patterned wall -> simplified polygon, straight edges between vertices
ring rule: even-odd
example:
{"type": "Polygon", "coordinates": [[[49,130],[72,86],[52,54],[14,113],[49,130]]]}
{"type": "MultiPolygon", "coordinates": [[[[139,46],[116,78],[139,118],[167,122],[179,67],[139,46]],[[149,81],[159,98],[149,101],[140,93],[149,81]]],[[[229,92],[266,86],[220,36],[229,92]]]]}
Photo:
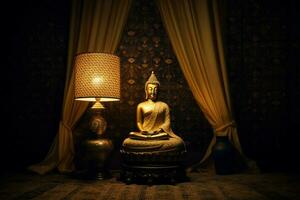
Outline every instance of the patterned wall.
{"type": "MultiPolygon", "coordinates": [[[[208,126],[204,120],[199,108],[194,100],[187,84],[184,78],[177,60],[172,49],[171,45],[159,15],[158,10],[153,1],[143,1],[136,1],[132,9],[128,22],[126,30],[119,49],[119,54],[122,58],[122,92],[121,113],[130,113],[130,118],[124,118],[124,129],[136,129],[135,124],[135,109],[138,103],[145,100],[145,93],[144,88],[145,84],[152,70],[155,72],[161,84],[159,98],[170,106],[171,112],[172,127],[177,134],[189,141],[190,135],[195,134],[198,130],[202,135],[206,135],[208,126]]],[[[198,140],[200,145],[202,140],[198,140]]]]}
{"type": "Polygon", "coordinates": [[[196,103],[181,71],[180,67],[172,49],[171,44],[162,23],[158,9],[155,4],[155,1],[141,0],[133,2],[126,27],[118,49],[117,53],[121,58],[121,101],[119,107],[120,111],[116,110],[112,104],[110,108],[115,111],[107,111],[113,113],[120,112],[119,119],[110,119],[113,121],[119,121],[119,126],[119,130],[114,131],[114,140],[118,147],[130,131],[134,131],[138,130],[136,124],[136,108],[139,103],[145,100],[145,96],[144,85],[153,70],[161,84],[159,92],[159,100],[166,102],[169,106],[171,111],[171,125],[174,132],[185,140],[190,154],[190,162],[201,157],[212,135],[210,126],[204,117],[196,103]]]}

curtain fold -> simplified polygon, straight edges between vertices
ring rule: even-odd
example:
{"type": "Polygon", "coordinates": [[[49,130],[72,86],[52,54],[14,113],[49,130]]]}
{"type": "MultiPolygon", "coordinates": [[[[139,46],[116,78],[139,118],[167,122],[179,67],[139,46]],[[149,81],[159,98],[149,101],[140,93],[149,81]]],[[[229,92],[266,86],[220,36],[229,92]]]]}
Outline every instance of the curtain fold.
{"type": "Polygon", "coordinates": [[[239,140],[237,131],[232,112],[228,82],[222,42],[218,4],[221,1],[213,0],[156,0],[164,24],[183,73],[192,92],[200,108],[214,129],[214,136],[203,158],[196,166],[201,164],[209,158],[216,140],[216,136],[227,136],[242,156],[243,154],[239,140]]]}
{"type": "Polygon", "coordinates": [[[67,68],[62,115],[58,132],[46,157],[42,162],[28,167],[29,170],[36,172],[40,174],[44,174],[56,168],[63,173],[74,171],[74,165],[73,161],[74,155],[74,148],[72,130],[82,115],[87,110],[88,102],[74,101],[74,88],[73,59],[76,54],[86,52],[93,52],[114,53],[120,40],[124,26],[126,22],[131,3],[131,0],[73,0],[72,5],[70,26],[67,68]]]}

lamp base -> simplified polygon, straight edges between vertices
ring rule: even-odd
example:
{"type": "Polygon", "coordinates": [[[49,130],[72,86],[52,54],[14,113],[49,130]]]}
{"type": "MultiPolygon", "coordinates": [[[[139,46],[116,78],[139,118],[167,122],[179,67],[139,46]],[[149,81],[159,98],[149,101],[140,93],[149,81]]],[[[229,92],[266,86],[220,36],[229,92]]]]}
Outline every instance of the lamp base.
{"type": "Polygon", "coordinates": [[[83,156],[86,164],[86,170],[82,172],[81,177],[81,178],[88,179],[95,179],[100,180],[107,179],[112,177],[108,169],[107,168],[107,160],[113,148],[113,144],[112,144],[111,140],[110,140],[106,138],[92,138],[85,140],[82,145],[84,152],[83,156]]]}
{"type": "Polygon", "coordinates": [[[82,170],[77,173],[77,178],[90,179],[96,179],[101,180],[106,179],[112,177],[107,168],[107,164],[108,158],[110,154],[113,149],[113,145],[112,141],[105,136],[105,132],[107,124],[106,120],[101,116],[101,110],[104,108],[98,98],[97,100],[98,106],[93,106],[90,111],[91,111],[91,116],[89,121],[90,131],[87,135],[87,138],[82,141],[80,145],[80,158],[79,158],[82,162],[81,166],[82,170]]]}
{"type": "Polygon", "coordinates": [[[95,171],[88,169],[90,170],[86,170],[78,171],[74,172],[72,175],[73,178],[84,180],[103,180],[112,178],[112,174],[107,169],[103,169],[95,171]]]}
{"type": "Polygon", "coordinates": [[[95,176],[92,176],[96,179],[99,180],[103,180],[112,178],[112,176],[110,172],[108,171],[110,170],[105,169],[101,169],[103,170],[98,171],[95,176]]]}
{"type": "Polygon", "coordinates": [[[104,168],[104,169],[91,170],[91,169],[81,171],[77,171],[74,175],[74,177],[79,179],[86,180],[103,180],[112,178],[112,175],[109,170],[108,170],[104,168]]]}

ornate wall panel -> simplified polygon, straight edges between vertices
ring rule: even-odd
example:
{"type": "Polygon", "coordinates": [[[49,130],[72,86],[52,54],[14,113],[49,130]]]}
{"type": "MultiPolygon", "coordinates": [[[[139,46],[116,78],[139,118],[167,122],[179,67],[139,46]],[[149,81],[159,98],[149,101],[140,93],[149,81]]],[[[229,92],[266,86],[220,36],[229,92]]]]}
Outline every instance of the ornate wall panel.
{"type": "Polygon", "coordinates": [[[136,108],[139,103],[145,100],[145,96],[144,85],[151,73],[151,70],[155,72],[161,84],[159,95],[159,99],[167,103],[171,110],[171,123],[174,132],[185,140],[191,153],[191,157],[193,157],[192,152],[196,153],[195,157],[199,159],[208,144],[211,134],[211,130],[210,126],[204,117],[194,99],[181,70],[165,30],[162,23],[158,9],[155,4],[155,1],[139,0],[133,3],[125,30],[118,50],[118,54],[121,58],[121,90],[122,97],[120,104],[120,135],[121,141],[127,136],[130,131],[138,130],[136,126],[136,108]]]}

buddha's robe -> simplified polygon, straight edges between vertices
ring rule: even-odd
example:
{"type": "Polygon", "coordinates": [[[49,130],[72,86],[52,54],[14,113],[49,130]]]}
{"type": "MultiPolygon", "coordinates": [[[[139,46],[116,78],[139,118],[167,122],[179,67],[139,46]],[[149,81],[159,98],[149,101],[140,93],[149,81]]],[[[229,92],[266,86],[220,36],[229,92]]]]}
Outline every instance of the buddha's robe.
{"type": "MultiPolygon", "coordinates": [[[[184,149],[184,143],[180,137],[174,134],[171,128],[170,123],[170,112],[169,108],[167,104],[163,102],[157,101],[151,109],[144,113],[143,113],[141,126],[139,126],[141,132],[132,132],[129,134],[129,138],[125,139],[122,146],[126,149],[146,151],[145,150],[153,151],[155,150],[162,151],[170,151],[175,150],[184,149]],[[155,132],[159,130],[159,132],[155,132]]],[[[138,106],[143,106],[142,103],[138,106]]]]}

